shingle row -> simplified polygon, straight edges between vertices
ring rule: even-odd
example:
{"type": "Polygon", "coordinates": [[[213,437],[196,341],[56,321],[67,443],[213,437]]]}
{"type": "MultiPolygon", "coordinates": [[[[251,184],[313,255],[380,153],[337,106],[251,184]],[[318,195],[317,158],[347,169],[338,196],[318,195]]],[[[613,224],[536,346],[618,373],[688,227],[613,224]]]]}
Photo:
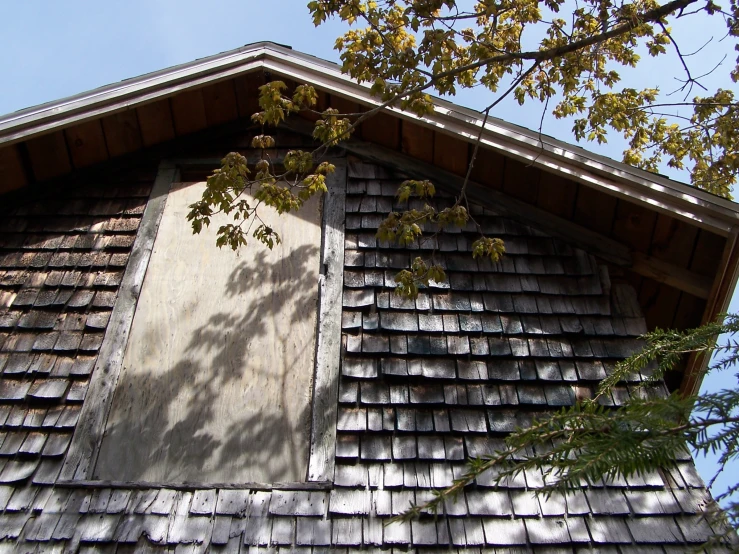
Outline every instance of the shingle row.
{"type": "Polygon", "coordinates": [[[76,425],[94,366],[153,181],[148,175],[144,184],[135,180],[108,187],[89,187],[65,190],[61,198],[48,198],[18,205],[0,219],[0,483],[32,482],[38,484],[53,483],[56,479],[76,425]]]}
{"type": "Polygon", "coordinates": [[[390,546],[430,547],[439,544],[439,551],[448,552],[446,546],[475,546],[522,547],[522,552],[531,551],[531,545],[558,545],[569,553],[574,546],[605,545],[629,545],[635,542],[659,545],[698,543],[712,531],[695,516],[640,518],[586,518],[580,517],[535,519],[475,518],[422,519],[409,523],[387,523],[383,518],[350,516],[327,519],[283,517],[253,517],[245,518],[192,516],[188,517],[95,515],[52,517],[29,521],[27,514],[7,514],[0,517],[5,537],[13,539],[24,533],[27,544],[48,543],[52,547],[58,540],[73,540],[83,545],[96,545],[94,552],[107,544],[138,545],[147,550],[147,544],[162,545],[198,545],[208,536],[205,546],[229,545],[238,553],[240,545],[265,547],[265,551],[276,552],[279,546],[285,547],[284,552],[311,552],[310,546],[314,546],[313,552],[342,552],[333,547],[385,547],[390,553],[390,546]]]}
{"type": "Polygon", "coordinates": [[[535,358],[545,360],[571,359],[576,361],[596,359],[619,360],[640,351],[642,343],[634,339],[549,337],[477,336],[462,335],[390,334],[370,332],[345,335],[345,344],[346,352],[352,354],[392,354],[414,356],[454,356],[467,355],[493,357],[535,358]]]}
{"type": "Polygon", "coordinates": [[[404,245],[377,239],[375,235],[378,227],[385,218],[387,214],[371,214],[363,217],[347,215],[347,248],[359,251],[350,253],[349,260],[356,260],[348,264],[369,267],[395,267],[397,260],[419,255],[417,251],[426,252],[433,250],[439,252],[438,262],[447,269],[461,271],[478,271],[508,274],[519,272],[523,274],[587,276],[596,273],[596,268],[583,253],[553,239],[525,238],[511,234],[497,233],[493,228],[487,232],[505,240],[507,257],[495,262],[484,259],[475,259],[470,256],[474,242],[480,236],[477,229],[453,235],[447,229],[441,234],[430,234],[409,245],[404,245]]]}
{"type": "MultiPolygon", "coordinates": [[[[549,382],[564,381],[571,384],[581,381],[599,381],[611,373],[614,366],[613,362],[597,360],[561,360],[524,358],[520,359],[499,358],[490,356],[486,359],[478,360],[467,357],[463,358],[403,357],[395,354],[404,354],[404,350],[393,350],[395,341],[390,340],[392,356],[371,357],[350,355],[343,358],[342,365],[342,374],[346,377],[361,379],[374,379],[377,375],[419,377],[434,379],[451,379],[489,381],[539,381],[549,382]]],[[[633,373],[625,377],[625,382],[641,382],[642,376],[633,373]]]]}
{"type": "Polygon", "coordinates": [[[587,316],[543,315],[526,315],[487,313],[458,313],[423,311],[413,311],[404,311],[353,311],[349,309],[344,310],[342,321],[342,328],[350,332],[360,328],[366,330],[415,331],[442,333],[478,333],[515,335],[519,334],[542,335],[577,335],[614,337],[637,337],[647,332],[642,319],[587,316]]]}
{"type": "MultiPolygon", "coordinates": [[[[350,234],[347,239],[347,249],[345,253],[345,265],[355,271],[359,268],[366,268],[369,272],[375,268],[392,268],[398,265],[400,260],[412,258],[419,255],[419,252],[405,253],[405,249],[416,250],[436,250],[443,253],[437,258],[440,265],[453,272],[484,272],[482,278],[486,279],[493,274],[502,279],[520,275],[523,282],[531,276],[565,276],[565,282],[585,277],[586,282],[595,272],[592,266],[565,260],[556,255],[546,256],[507,252],[506,256],[494,263],[489,260],[475,259],[471,256],[470,245],[473,240],[459,235],[451,241],[447,239],[447,235],[440,235],[431,242],[425,242],[420,246],[403,247],[403,253],[398,252],[400,246],[383,242],[375,243],[387,253],[382,254],[371,246],[370,234],[354,235],[350,234]]],[[[508,246],[514,249],[524,250],[523,245],[511,246],[510,240],[508,246]]]]}
{"type": "MultiPolygon", "coordinates": [[[[546,418],[542,410],[559,408],[574,404],[574,394],[571,390],[528,388],[522,386],[517,389],[518,396],[508,399],[502,391],[487,398],[483,397],[483,404],[469,403],[469,390],[444,391],[447,395],[467,394],[467,398],[452,398],[440,396],[429,396],[415,400],[430,400],[429,404],[447,404],[447,408],[403,404],[402,407],[356,407],[343,405],[339,408],[337,429],[342,432],[367,432],[368,437],[384,441],[384,452],[390,452],[389,437],[376,434],[393,431],[434,433],[441,439],[443,433],[507,434],[513,432],[516,428],[530,426],[532,420],[546,418]],[[530,410],[537,407],[538,411],[530,410]]],[[[612,405],[619,405],[623,400],[616,404],[611,398],[603,402],[612,405]]],[[[509,389],[514,396],[516,389],[509,389]]]]}
{"type": "Polygon", "coordinates": [[[427,517],[408,523],[386,524],[388,518],[429,497],[427,492],[408,490],[262,491],[209,489],[192,491],[109,489],[83,490],[0,487],[0,502],[4,507],[4,515],[0,517],[5,538],[14,539],[22,535],[28,543],[76,539],[83,543],[137,543],[143,535],[155,544],[203,543],[224,544],[234,538],[247,545],[380,545],[385,544],[438,545],[516,545],[539,544],[556,540],[558,544],[630,544],[634,541],[658,544],[701,542],[712,531],[697,520],[694,503],[684,500],[684,491],[615,491],[595,489],[564,496],[555,495],[545,502],[526,490],[512,491],[470,490],[446,505],[446,517],[436,519],[427,517]],[[655,517],[644,518],[639,515],[648,506],[658,506],[655,517]],[[640,536],[650,530],[651,537],[640,536]]]}
{"type": "MultiPolygon", "coordinates": [[[[494,293],[539,293],[543,295],[560,295],[571,291],[572,294],[585,296],[600,294],[600,283],[595,279],[530,276],[509,276],[494,274],[466,273],[448,272],[446,281],[440,283],[432,282],[428,288],[432,290],[449,289],[460,291],[488,291],[494,293]]],[[[346,271],[344,285],[354,289],[363,289],[367,287],[382,287],[394,289],[397,284],[395,280],[398,270],[367,269],[346,271]]],[[[399,269],[404,269],[410,266],[410,259],[404,263],[399,264],[399,269]]],[[[575,310],[583,310],[576,306],[575,310]]]]}
{"type": "Polygon", "coordinates": [[[415,301],[399,297],[389,290],[380,292],[370,288],[362,289],[345,289],[343,304],[345,308],[353,308],[368,309],[373,307],[379,309],[390,309],[453,312],[489,312],[501,314],[526,315],[538,314],[543,315],[554,314],[558,315],[595,316],[610,315],[611,309],[608,298],[601,296],[574,296],[568,297],[559,295],[549,296],[526,294],[513,295],[505,293],[470,293],[463,291],[454,291],[425,294],[420,294],[415,301]]]}
{"type": "MultiPolygon", "coordinates": [[[[339,397],[341,404],[354,405],[375,406],[389,408],[399,405],[414,408],[424,405],[471,406],[516,406],[528,404],[555,407],[573,405],[576,399],[593,398],[596,386],[537,383],[498,384],[494,383],[474,384],[453,384],[445,385],[424,382],[413,384],[390,384],[367,381],[355,382],[346,380],[341,387],[339,397]]],[[[620,406],[632,396],[637,390],[618,385],[610,395],[601,395],[598,400],[605,405],[620,406]]]]}
{"type": "MultiPolygon", "coordinates": [[[[95,360],[94,352],[97,348],[87,354],[75,350],[76,356],[29,352],[21,353],[0,353],[0,367],[7,378],[19,378],[26,374],[26,376],[32,378],[36,376],[63,377],[71,376],[84,377],[90,374],[95,360]]],[[[95,342],[100,339],[96,335],[95,342]]]]}

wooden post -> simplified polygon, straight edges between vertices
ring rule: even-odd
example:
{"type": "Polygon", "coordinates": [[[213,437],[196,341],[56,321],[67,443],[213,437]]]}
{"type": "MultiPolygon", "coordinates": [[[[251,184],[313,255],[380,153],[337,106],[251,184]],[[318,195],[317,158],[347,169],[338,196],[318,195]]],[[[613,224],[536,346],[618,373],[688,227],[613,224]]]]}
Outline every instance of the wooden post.
{"type": "Polygon", "coordinates": [[[320,285],[316,355],[308,477],[308,481],[332,481],[334,473],[340,355],[344,252],[344,229],[346,178],[346,165],[345,158],[334,162],[336,169],[329,179],[328,185],[329,191],[324,198],[323,227],[321,262],[322,275],[320,285]]]}

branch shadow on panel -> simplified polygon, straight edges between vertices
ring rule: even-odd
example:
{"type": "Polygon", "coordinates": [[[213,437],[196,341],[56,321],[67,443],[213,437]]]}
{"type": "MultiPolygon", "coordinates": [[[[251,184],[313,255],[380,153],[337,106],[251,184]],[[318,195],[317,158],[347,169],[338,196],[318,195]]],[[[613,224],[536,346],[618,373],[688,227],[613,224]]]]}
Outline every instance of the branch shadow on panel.
{"type": "Polygon", "coordinates": [[[125,369],[121,374],[95,471],[96,478],[116,481],[225,483],[302,481],[306,477],[310,435],[315,337],[315,318],[318,297],[317,246],[301,245],[280,261],[269,262],[264,251],[242,261],[231,273],[225,292],[213,291],[212,297],[224,303],[190,337],[186,347],[169,369],[159,368],[143,377],[125,369]],[[259,294],[244,314],[235,312],[232,304],[239,295],[257,290],[259,294]],[[311,332],[302,337],[295,337],[300,323],[311,332]],[[302,357],[310,356],[310,364],[297,360],[302,357]],[[275,353],[283,355],[281,360],[275,359],[275,353]]]}

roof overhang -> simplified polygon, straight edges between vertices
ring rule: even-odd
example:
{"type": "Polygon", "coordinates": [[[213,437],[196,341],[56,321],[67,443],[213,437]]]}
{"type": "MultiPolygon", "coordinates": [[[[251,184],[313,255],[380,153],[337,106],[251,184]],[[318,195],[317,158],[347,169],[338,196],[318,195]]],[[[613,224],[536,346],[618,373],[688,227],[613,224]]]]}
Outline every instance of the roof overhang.
{"type": "MultiPolygon", "coordinates": [[[[435,99],[435,114],[421,118],[412,113],[391,107],[386,109],[398,117],[474,142],[479,134],[482,145],[551,172],[561,173],[568,178],[684,220],[723,236],[728,236],[733,226],[739,223],[739,205],[688,185],[637,169],[566,143],[490,117],[480,133],[483,121],[480,113],[460,107],[441,99],[435,99]]],[[[124,81],[60,100],[15,112],[0,118],[0,146],[14,143],[92,119],[121,111],[187,90],[261,69],[300,82],[307,82],[323,89],[368,106],[379,106],[381,102],[372,96],[368,86],[356,82],[341,72],[338,65],[271,43],[255,43],[244,47],[124,81]]]]}
{"type": "MultiPolygon", "coordinates": [[[[478,112],[463,108],[442,99],[434,99],[435,110],[432,115],[421,117],[394,107],[386,107],[386,111],[396,117],[467,142],[480,141],[482,146],[546,171],[554,173],[606,194],[686,222],[727,239],[723,253],[713,276],[703,320],[713,319],[726,310],[737,280],[739,261],[739,205],[691,186],[668,179],[589,152],[581,148],[490,117],[483,126],[483,116],[478,112]]],[[[368,86],[356,82],[342,73],[338,65],[273,43],[262,42],[144,75],[63,99],[19,111],[0,117],[0,147],[9,146],[171,97],[181,93],[260,71],[300,83],[309,83],[326,92],[369,107],[377,107],[382,103],[372,96],[368,86]]],[[[681,388],[683,392],[696,392],[707,360],[690,357],[681,388]]]]}

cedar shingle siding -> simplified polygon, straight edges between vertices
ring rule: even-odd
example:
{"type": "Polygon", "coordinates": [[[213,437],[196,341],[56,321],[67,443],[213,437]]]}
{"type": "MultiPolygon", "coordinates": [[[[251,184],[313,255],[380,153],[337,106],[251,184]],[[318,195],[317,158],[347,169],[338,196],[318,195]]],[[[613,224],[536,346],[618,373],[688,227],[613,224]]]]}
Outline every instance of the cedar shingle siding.
{"type": "MultiPolygon", "coordinates": [[[[347,184],[342,358],[334,483],[324,490],[271,490],[116,487],[56,485],[56,479],[74,428],[154,173],[69,190],[50,199],[19,205],[0,221],[0,482],[0,551],[46,552],[79,551],[251,552],[251,546],[276,547],[282,552],[340,552],[378,549],[477,552],[571,552],[586,546],[598,552],[681,552],[712,533],[698,514],[708,497],[688,455],[661,473],[584,488],[566,498],[536,499],[530,492],[542,484],[542,474],[526,474],[496,490],[484,474],[437,518],[427,517],[409,524],[385,524],[388,518],[452,482],[463,470],[466,456],[483,456],[500,447],[506,434],[541,414],[589,395],[615,362],[639,349],[638,335],[646,330],[630,285],[609,281],[608,270],[587,254],[530,227],[476,206],[472,211],[485,232],[505,239],[507,254],[498,265],[470,257],[474,227],[440,232],[435,243],[449,280],[424,291],[415,302],[393,295],[393,275],[417,253],[376,242],[377,223],[392,209],[398,179],[377,166],[352,161],[347,184]]],[[[641,376],[635,375],[606,401],[616,406],[626,400],[641,376]]],[[[440,196],[440,207],[452,201],[440,196]]]]}
{"type": "MultiPolygon", "coordinates": [[[[146,172],[139,178],[133,175],[124,181],[72,189],[54,197],[20,205],[3,214],[0,224],[0,367],[2,374],[0,385],[0,481],[7,484],[31,482],[46,485],[55,482],[77,421],[94,365],[150,190],[155,172],[146,172]]],[[[40,490],[30,489],[24,493],[29,503],[40,490]]],[[[14,490],[6,487],[0,497],[5,498],[14,490]]],[[[25,511],[31,504],[19,508],[25,511]]]]}

